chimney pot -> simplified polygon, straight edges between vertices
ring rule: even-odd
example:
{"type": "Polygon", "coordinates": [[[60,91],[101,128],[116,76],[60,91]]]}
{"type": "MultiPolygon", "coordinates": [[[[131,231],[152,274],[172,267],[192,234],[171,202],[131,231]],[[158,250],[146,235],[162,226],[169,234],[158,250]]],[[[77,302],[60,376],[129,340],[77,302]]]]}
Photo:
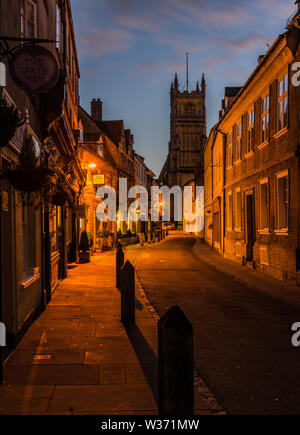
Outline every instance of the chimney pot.
{"type": "Polygon", "coordinates": [[[101,122],[102,120],[102,104],[103,104],[100,98],[96,99],[94,98],[91,102],[91,115],[92,119],[96,122],[101,122]]]}

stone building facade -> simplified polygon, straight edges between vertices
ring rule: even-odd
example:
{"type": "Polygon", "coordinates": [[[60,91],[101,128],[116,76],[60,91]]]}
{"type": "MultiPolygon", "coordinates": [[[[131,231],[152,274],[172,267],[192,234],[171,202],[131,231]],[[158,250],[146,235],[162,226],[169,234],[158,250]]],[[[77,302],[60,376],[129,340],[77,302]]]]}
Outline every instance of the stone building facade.
{"type": "MultiPolygon", "coordinates": [[[[78,86],[79,72],[70,2],[23,0],[8,1],[4,0],[0,2],[0,35],[13,38],[40,38],[55,41],[42,44],[54,55],[59,69],[59,77],[57,83],[47,94],[31,94],[19,88],[15,83],[9,73],[7,56],[2,60],[6,66],[6,86],[0,89],[1,96],[20,112],[26,114],[26,123],[17,129],[16,133],[7,145],[0,149],[1,175],[17,164],[25,133],[33,139],[38,160],[62,175],[71,190],[75,206],[80,200],[80,191],[84,183],[84,175],[81,170],[77,156],[78,107],[78,86]]],[[[59,281],[67,275],[67,262],[76,260],[77,217],[75,209],[65,205],[58,206],[45,202],[37,208],[21,202],[18,191],[3,177],[1,183],[1,295],[1,320],[5,323],[8,336],[8,345],[13,345],[22,335],[28,326],[46,305],[59,281]]],[[[20,41],[7,41],[10,49],[20,44],[20,41]]]]}
{"type": "Polygon", "coordinates": [[[300,45],[299,10],[289,24],[286,32],[278,36],[266,54],[259,57],[257,66],[245,84],[222,115],[217,125],[212,129],[205,153],[205,207],[206,227],[205,238],[226,257],[263,270],[277,278],[294,284],[299,282],[300,260],[300,169],[299,162],[300,114],[300,86],[295,86],[293,65],[300,60],[300,45]],[[220,168],[221,172],[218,182],[214,179],[220,168]],[[216,240],[216,235],[221,231],[219,244],[216,240]],[[220,212],[220,219],[215,218],[220,212]]]}
{"type": "Polygon", "coordinates": [[[171,108],[170,117],[170,134],[169,151],[166,161],[159,177],[159,181],[163,184],[171,187],[177,185],[182,187],[188,182],[194,178],[196,169],[203,166],[203,151],[206,138],[206,83],[203,75],[200,89],[198,81],[196,85],[196,89],[190,92],[186,90],[181,92],[179,88],[177,73],[171,86],[170,95],[170,104],[171,108]]]}

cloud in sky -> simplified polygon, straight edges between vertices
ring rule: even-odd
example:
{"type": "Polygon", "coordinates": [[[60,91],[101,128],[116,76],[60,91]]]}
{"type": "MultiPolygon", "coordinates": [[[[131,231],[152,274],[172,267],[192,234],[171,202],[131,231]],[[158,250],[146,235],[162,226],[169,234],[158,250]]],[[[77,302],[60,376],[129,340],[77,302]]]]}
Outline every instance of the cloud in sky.
{"type": "Polygon", "coordinates": [[[206,73],[208,98],[207,105],[208,129],[215,123],[225,86],[232,84],[242,85],[255,67],[258,55],[266,52],[266,43],[271,44],[278,34],[284,31],[286,20],[296,8],[293,0],[107,0],[71,0],[76,33],[81,71],[81,102],[87,110],[90,98],[99,97],[104,99],[104,116],[117,119],[124,118],[126,122],[126,127],[133,129],[137,151],[143,155],[157,174],[165,162],[161,161],[162,151],[167,154],[169,135],[169,88],[175,72],[179,73],[180,83],[185,84],[185,53],[190,52],[190,81],[192,86],[200,79],[203,71],[206,73]]]}

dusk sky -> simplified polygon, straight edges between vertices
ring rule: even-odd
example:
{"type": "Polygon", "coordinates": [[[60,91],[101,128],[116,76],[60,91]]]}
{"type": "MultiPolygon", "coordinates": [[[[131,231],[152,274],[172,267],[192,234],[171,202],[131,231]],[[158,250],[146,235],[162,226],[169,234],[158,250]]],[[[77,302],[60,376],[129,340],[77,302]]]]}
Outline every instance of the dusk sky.
{"type": "Polygon", "coordinates": [[[103,116],[104,120],[123,119],[125,123],[125,128],[130,128],[134,134],[136,152],[144,156],[147,164],[158,176],[167,156],[169,136],[169,92],[174,73],[178,73],[181,89],[185,88],[185,53],[189,51],[189,88],[195,89],[196,80],[201,81],[202,72],[205,73],[207,84],[207,134],[218,118],[218,113],[225,86],[241,86],[256,66],[258,55],[264,54],[278,34],[284,32],[287,19],[297,9],[294,0],[115,0],[71,0],[77,42],[81,76],[80,85],[81,105],[90,113],[90,99],[101,98],[103,102],[103,116]]]}

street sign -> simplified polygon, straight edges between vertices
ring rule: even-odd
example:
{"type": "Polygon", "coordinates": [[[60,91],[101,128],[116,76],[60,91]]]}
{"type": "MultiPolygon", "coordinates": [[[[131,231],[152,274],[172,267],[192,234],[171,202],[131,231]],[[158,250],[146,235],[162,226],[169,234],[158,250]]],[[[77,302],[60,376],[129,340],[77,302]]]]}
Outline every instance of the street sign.
{"type": "Polygon", "coordinates": [[[29,93],[45,93],[49,91],[54,87],[58,80],[59,72],[57,61],[51,52],[42,46],[36,45],[26,45],[15,51],[14,55],[9,64],[10,73],[15,83],[22,89],[29,93]]]}
{"type": "Polygon", "coordinates": [[[105,175],[103,174],[97,174],[93,176],[93,183],[96,184],[105,184],[105,175]]]}

